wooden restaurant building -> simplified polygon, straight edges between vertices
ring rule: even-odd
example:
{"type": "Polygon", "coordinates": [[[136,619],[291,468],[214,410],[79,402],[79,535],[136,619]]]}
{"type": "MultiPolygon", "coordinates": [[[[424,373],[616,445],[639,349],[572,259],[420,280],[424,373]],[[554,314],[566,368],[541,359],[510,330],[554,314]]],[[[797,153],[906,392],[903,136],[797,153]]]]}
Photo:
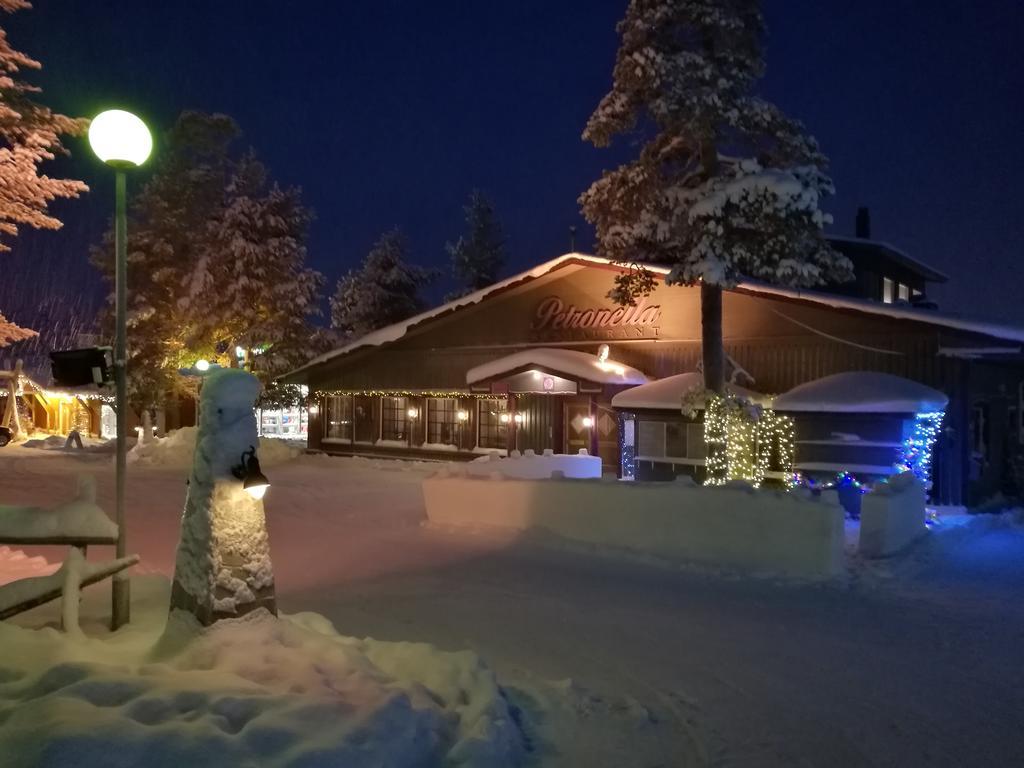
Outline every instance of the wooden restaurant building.
{"type": "MultiPolygon", "coordinates": [[[[593,256],[570,253],[398,324],[383,328],[315,359],[283,380],[310,387],[309,448],[329,453],[468,460],[490,451],[526,450],[600,454],[607,472],[620,472],[621,441],[633,441],[640,458],[653,466],[692,467],[702,464],[702,432],[676,409],[642,407],[644,398],[619,398],[633,405],[616,408],[616,395],[644,386],[664,390],[698,371],[701,357],[699,289],[661,284],[635,307],[617,307],[606,297],[621,266],[593,256]]],[[[837,239],[832,243],[854,261],[856,282],[830,290],[804,291],[746,281],[724,295],[723,329],[730,381],[768,397],[832,374],[859,370],[892,374],[939,391],[949,398],[935,450],[932,497],[939,503],[974,504],[998,492],[1017,492],[1014,468],[1021,448],[1024,383],[1024,329],[971,321],[938,312],[927,298],[927,284],[945,281],[945,276],[887,245],[868,240],[837,239]]],[[[801,424],[797,418],[797,469],[810,446],[859,440],[840,423],[822,439],[819,413],[815,438],[801,448],[801,424]]]]}

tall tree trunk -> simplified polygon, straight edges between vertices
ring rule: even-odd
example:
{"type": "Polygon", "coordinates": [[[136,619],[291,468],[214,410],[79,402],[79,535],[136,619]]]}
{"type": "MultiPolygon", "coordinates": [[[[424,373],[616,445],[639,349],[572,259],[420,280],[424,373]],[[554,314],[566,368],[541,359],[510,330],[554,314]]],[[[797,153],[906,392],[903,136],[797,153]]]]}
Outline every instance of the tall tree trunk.
{"type": "Polygon", "coordinates": [[[724,351],[722,327],[722,313],[723,293],[721,287],[701,282],[702,363],[705,388],[720,394],[724,391],[724,351]]]}

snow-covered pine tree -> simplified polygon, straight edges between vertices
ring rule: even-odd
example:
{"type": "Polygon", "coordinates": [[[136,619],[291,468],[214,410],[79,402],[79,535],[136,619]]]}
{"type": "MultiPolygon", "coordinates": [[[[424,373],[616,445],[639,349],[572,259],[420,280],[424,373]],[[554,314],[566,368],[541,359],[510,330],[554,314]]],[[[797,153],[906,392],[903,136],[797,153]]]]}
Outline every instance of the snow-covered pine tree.
{"type": "Polygon", "coordinates": [[[324,276],[306,266],[306,233],[313,214],[302,205],[299,189],[284,189],[269,181],[266,169],[251,152],[241,159],[227,184],[224,206],[209,221],[209,238],[188,279],[181,305],[192,313],[197,336],[232,351],[241,346],[248,367],[268,388],[276,377],[305,361],[315,330],[310,320],[320,314],[317,301],[324,276]]]}
{"type": "Polygon", "coordinates": [[[468,202],[464,207],[466,232],[456,243],[446,243],[446,249],[451,259],[453,275],[460,287],[448,298],[455,298],[491,285],[495,282],[506,257],[505,239],[492,203],[481,191],[475,190],[470,194],[468,202]]]}
{"type": "MultiPolygon", "coordinates": [[[[56,113],[32,100],[31,96],[40,90],[21,79],[24,70],[39,70],[40,62],[11,47],[4,30],[0,28],[0,251],[10,251],[10,245],[2,241],[17,236],[19,226],[26,225],[39,229],[59,229],[62,223],[47,211],[49,203],[57,198],[73,198],[89,189],[83,182],[69,179],[55,179],[39,173],[39,164],[67,151],[61,144],[61,135],[74,136],[83,134],[88,124],[87,120],[70,118],[56,113]]],[[[0,10],[10,13],[31,7],[27,0],[0,0],[0,10]]]]}
{"type": "MultiPolygon", "coordinates": [[[[129,304],[128,331],[129,360],[128,365],[129,401],[136,412],[159,406],[166,394],[188,388],[188,382],[178,374],[178,368],[192,364],[197,357],[216,359],[215,350],[209,340],[197,339],[195,314],[180,302],[184,289],[200,259],[208,253],[209,221],[222,208],[226,188],[234,166],[230,149],[241,134],[236,122],[224,115],[186,112],[180,116],[162,144],[151,178],[139,194],[133,196],[129,210],[128,238],[129,304]]],[[[92,262],[113,286],[113,232],[108,232],[102,245],[92,249],[92,262]]]]}
{"type": "Polygon", "coordinates": [[[635,267],[618,279],[611,298],[629,304],[654,285],[644,262],[672,266],[667,283],[701,286],[703,366],[706,389],[723,391],[722,292],[744,276],[786,285],[807,286],[852,278],[850,262],[827,245],[821,229],[831,219],[818,208],[821,198],[834,190],[824,171],[826,161],[813,138],[805,136],[802,125],[752,93],[764,69],[761,48],[763,21],[758,0],[632,0],[618,28],[622,41],[615,64],[613,85],[589,120],[582,138],[603,148],[617,136],[639,132],[647,139],[635,160],[607,173],[579,198],[585,216],[596,227],[600,254],[635,267]]]}
{"type": "Polygon", "coordinates": [[[425,305],[419,290],[437,278],[435,271],[406,263],[407,241],[399,230],[395,229],[382,235],[373,247],[359,269],[351,271],[338,281],[335,293],[331,300],[332,325],[353,339],[387,325],[401,321],[423,310],[425,305]]]}

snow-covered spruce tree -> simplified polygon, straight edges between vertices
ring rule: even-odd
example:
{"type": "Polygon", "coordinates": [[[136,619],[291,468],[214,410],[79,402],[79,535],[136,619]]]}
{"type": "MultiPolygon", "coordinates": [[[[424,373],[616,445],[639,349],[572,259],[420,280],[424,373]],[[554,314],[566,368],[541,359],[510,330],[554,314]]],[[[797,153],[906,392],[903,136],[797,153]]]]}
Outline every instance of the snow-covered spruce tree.
{"type": "Polygon", "coordinates": [[[764,68],[761,50],[763,21],[758,0],[632,0],[618,30],[622,39],[615,66],[613,86],[589,120],[582,137],[599,147],[608,146],[616,136],[638,133],[646,139],[636,160],[606,173],[580,197],[584,215],[596,227],[600,254],[635,267],[618,279],[610,297],[627,305],[652,289],[654,282],[644,263],[672,266],[667,283],[701,286],[703,369],[706,389],[723,392],[722,291],[745,277],[787,285],[807,286],[852,278],[851,263],[828,246],[821,230],[830,218],[819,209],[819,200],[833,189],[823,170],[826,162],[815,141],[804,134],[801,124],[752,94],[764,68]]]}
{"type": "MultiPolygon", "coordinates": [[[[40,90],[21,79],[24,70],[37,70],[42,67],[38,61],[14,49],[8,41],[4,30],[0,28],[0,251],[9,251],[11,246],[3,241],[17,236],[19,226],[25,225],[40,229],[59,229],[62,223],[47,211],[49,203],[57,198],[73,198],[89,189],[83,182],[69,179],[55,179],[39,173],[39,164],[66,152],[61,143],[61,135],[74,136],[83,134],[88,124],[87,120],[70,118],[56,113],[32,100],[31,96],[40,90]]],[[[0,0],[0,10],[9,13],[32,7],[26,0],[0,0]]]]}
{"type": "Polygon", "coordinates": [[[491,285],[495,282],[506,257],[504,236],[492,204],[478,189],[470,193],[468,204],[464,207],[466,232],[456,243],[446,243],[446,249],[451,259],[453,275],[460,287],[448,298],[455,298],[491,285]]]}
{"type": "Polygon", "coordinates": [[[269,181],[265,167],[250,152],[240,160],[227,185],[222,209],[215,211],[208,223],[209,235],[190,273],[186,276],[181,306],[191,313],[195,336],[232,352],[239,347],[245,351],[245,364],[267,388],[279,375],[304,362],[314,330],[311,320],[320,313],[316,302],[324,280],[321,274],[306,266],[306,236],[312,213],[302,205],[298,188],[284,189],[269,181]]]}
{"type": "Polygon", "coordinates": [[[338,281],[335,293],[331,300],[332,326],[353,339],[377,329],[405,319],[423,310],[425,305],[419,290],[437,277],[436,271],[405,263],[407,244],[404,236],[396,229],[381,235],[358,270],[352,270],[338,281]]]}
{"type": "MultiPolygon", "coordinates": [[[[179,367],[190,365],[198,357],[216,359],[214,343],[197,335],[196,313],[180,301],[196,264],[209,253],[210,220],[222,209],[226,189],[234,169],[231,148],[241,135],[236,122],[224,115],[183,112],[167,135],[157,156],[152,177],[138,195],[133,195],[129,211],[128,269],[129,273],[128,361],[129,401],[136,412],[158,406],[168,393],[188,388],[189,383],[178,374],[179,367]]],[[[113,287],[114,268],[112,232],[108,232],[102,245],[92,250],[92,260],[113,287]]],[[[109,331],[111,318],[108,311],[105,320],[109,331]]]]}

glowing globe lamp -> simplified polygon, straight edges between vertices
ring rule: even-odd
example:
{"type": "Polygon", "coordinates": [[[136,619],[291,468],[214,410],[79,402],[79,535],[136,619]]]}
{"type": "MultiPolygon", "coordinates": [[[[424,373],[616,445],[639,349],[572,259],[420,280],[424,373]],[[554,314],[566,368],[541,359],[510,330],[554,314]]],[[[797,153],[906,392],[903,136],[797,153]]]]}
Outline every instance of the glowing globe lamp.
{"type": "Polygon", "coordinates": [[[195,362],[194,367],[197,371],[202,372],[207,372],[210,367],[210,362],[204,359],[200,359],[195,362]]]}
{"type": "Polygon", "coordinates": [[[143,121],[132,113],[121,110],[107,110],[96,116],[91,122],[88,133],[88,137],[91,148],[100,160],[109,165],[120,168],[140,166],[149,157],[153,146],[151,134],[143,121]]]}

